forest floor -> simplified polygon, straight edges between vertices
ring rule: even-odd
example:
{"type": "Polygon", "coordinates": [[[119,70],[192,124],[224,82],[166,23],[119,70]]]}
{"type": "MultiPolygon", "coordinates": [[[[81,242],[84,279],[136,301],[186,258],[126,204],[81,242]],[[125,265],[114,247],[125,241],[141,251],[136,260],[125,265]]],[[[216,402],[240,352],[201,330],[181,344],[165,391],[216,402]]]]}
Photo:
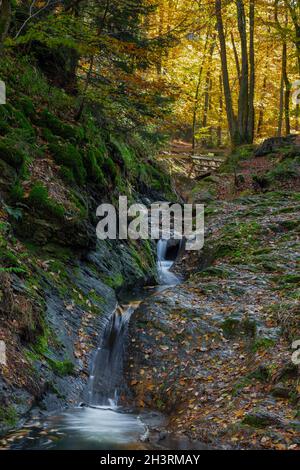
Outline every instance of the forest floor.
{"type": "MultiPolygon", "coordinates": [[[[299,367],[292,362],[292,342],[299,338],[300,315],[299,302],[300,219],[299,177],[275,178],[264,192],[256,186],[257,182],[270,181],[272,175],[282,174],[282,159],[277,155],[256,158],[250,155],[243,159],[234,173],[212,175],[205,181],[195,182],[191,193],[193,200],[205,202],[206,220],[205,246],[201,252],[186,252],[177,263],[176,270],[185,275],[186,281],[182,284],[151,297],[139,307],[132,318],[130,345],[128,355],[127,379],[137,404],[142,407],[158,408],[169,415],[169,430],[218,448],[300,449],[300,388],[299,367]]],[[[183,181],[181,176],[178,190],[183,181]]]]}

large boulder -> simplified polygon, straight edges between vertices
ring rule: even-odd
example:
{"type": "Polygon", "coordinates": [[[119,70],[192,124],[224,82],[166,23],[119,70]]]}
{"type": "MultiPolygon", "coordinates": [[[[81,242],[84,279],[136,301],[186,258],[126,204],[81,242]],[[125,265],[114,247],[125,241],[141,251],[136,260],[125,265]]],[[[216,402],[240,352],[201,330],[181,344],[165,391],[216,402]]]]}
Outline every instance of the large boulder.
{"type": "Polygon", "coordinates": [[[269,138],[263,141],[259,146],[254,153],[254,157],[259,157],[264,156],[271,153],[277,153],[280,149],[285,148],[290,146],[296,151],[300,151],[300,135],[291,135],[284,137],[275,137],[269,138]]]}

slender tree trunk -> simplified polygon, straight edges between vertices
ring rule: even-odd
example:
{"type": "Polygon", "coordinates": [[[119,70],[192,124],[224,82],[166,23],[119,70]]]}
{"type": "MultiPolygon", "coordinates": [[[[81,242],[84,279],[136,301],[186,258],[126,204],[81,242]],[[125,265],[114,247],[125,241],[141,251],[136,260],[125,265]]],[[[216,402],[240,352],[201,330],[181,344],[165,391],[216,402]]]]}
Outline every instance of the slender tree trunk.
{"type": "Polygon", "coordinates": [[[193,114],[192,127],[192,153],[195,154],[196,140],[196,136],[195,138],[196,133],[197,119],[197,114],[199,103],[199,99],[201,82],[206,53],[208,42],[209,36],[209,32],[207,32],[202,59],[199,69],[197,84],[195,93],[194,104],[193,114]]]}
{"type": "Polygon", "coordinates": [[[94,56],[91,56],[90,58],[90,62],[89,69],[87,73],[84,87],[83,92],[82,98],[80,103],[79,108],[75,116],[75,120],[79,121],[82,115],[84,108],[86,100],[86,93],[88,89],[90,81],[92,74],[94,63],[94,56]]]}
{"type": "Polygon", "coordinates": [[[240,84],[241,74],[239,59],[233,34],[231,30],[231,33],[230,33],[233,50],[235,61],[237,72],[238,80],[240,84]]]}
{"type": "Polygon", "coordinates": [[[285,2],[286,10],[289,11],[291,17],[293,22],[295,32],[294,39],[294,43],[296,48],[296,52],[298,65],[298,72],[300,76],[300,5],[299,0],[291,2],[293,1],[289,0],[285,0],[285,2]]]}
{"type": "Polygon", "coordinates": [[[252,143],[254,138],[255,118],[254,102],[255,90],[255,63],[254,40],[255,14],[255,0],[250,0],[249,9],[249,64],[250,68],[249,87],[249,99],[248,124],[248,132],[249,142],[252,143]]]}
{"type": "Polygon", "coordinates": [[[0,0],[0,53],[2,48],[3,42],[5,39],[7,35],[9,29],[11,18],[11,0],[0,0]]]}
{"type": "Polygon", "coordinates": [[[265,73],[263,81],[261,97],[261,101],[262,103],[260,104],[258,117],[257,126],[257,137],[261,137],[263,124],[264,120],[264,104],[263,104],[266,92],[267,86],[267,73],[265,73]]]}
{"type": "Polygon", "coordinates": [[[227,58],[226,43],[225,38],[223,21],[222,14],[222,0],[215,0],[215,11],[217,22],[217,28],[220,46],[220,51],[222,70],[222,76],[224,92],[224,96],[225,100],[228,125],[231,141],[233,147],[238,144],[236,120],[233,109],[231,92],[229,79],[227,58]]]}
{"type": "MultiPolygon", "coordinates": [[[[164,15],[165,11],[164,9],[164,5],[162,4],[159,9],[159,16],[158,29],[158,33],[159,37],[162,36],[163,32],[164,22],[164,15]]],[[[157,75],[161,75],[162,74],[163,66],[162,64],[163,60],[163,54],[162,49],[160,49],[158,54],[158,58],[156,66],[157,71],[157,75]]]]}
{"type": "Polygon", "coordinates": [[[241,48],[241,71],[240,88],[238,102],[238,129],[240,137],[240,143],[244,143],[249,142],[248,129],[248,120],[249,104],[248,97],[249,99],[248,90],[249,82],[248,57],[247,42],[246,23],[246,19],[245,14],[244,5],[242,0],[236,0],[239,36],[240,34],[241,48]]]}
{"type": "Polygon", "coordinates": [[[282,54],[282,66],[281,75],[280,90],[279,109],[278,123],[277,136],[281,137],[282,133],[283,118],[284,104],[284,53],[285,49],[283,45],[282,54]]]}
{"type": "Polygon", "coordinates": [[[287,47],[286,40],[283,45],[282,60],[282,66],[283,78],[285,86],[284,106],[285,124],[286,135],[290,135],[290,95],[291,85],[288,78],[287,71],[287,47]]]}
{"type": "Polygon", "coordinates": [[[219,102],[219,119],[217,131],[217,145],[219,148],[222,144],[222,125],[223,105],[223,97],[222,78],[220,74],[219,79],[219,87],[220,91],[219,102]]]}
{"type": "MultiPolygon", "coordinates": [[[[282,56],[282,75],[285,87],[284,100],[284,107],[285,125],[285,129],[286,135],[290,135],[290,99],[291,85],[288,77],[287,68],[287,41],[285,36],[283,41],[282,56]]],[[[286,11],[285,23],[285,27],[289,26],[288,25],[288,12],[286,11]]]]}
{"type": "MultiPolygon", "coordinates": [[[[208,124],[208,114],[210,107],[210,100],[212,85],[211,72],[211,68],[212,58],[215,47],[215,35],[213,35],[212,40],[209,51],[208,58],[209,63],[208,66],[206,74],[205,84],[204,103],[203,111],[202,128],[206,128],[208,124]]],[[[204,146],[207,142],[208,141],[204,138],[202,141],[202,143],[204,146]]]]}

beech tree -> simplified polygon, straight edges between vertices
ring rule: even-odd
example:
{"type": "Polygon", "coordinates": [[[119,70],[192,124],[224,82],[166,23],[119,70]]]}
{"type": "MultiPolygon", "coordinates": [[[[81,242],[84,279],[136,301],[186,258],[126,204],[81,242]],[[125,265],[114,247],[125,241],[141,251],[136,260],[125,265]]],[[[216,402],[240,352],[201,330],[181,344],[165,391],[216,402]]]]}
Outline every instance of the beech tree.
{"type": "Polygon", "coordinates": [[[254,52],[254,1],[250,0],[249,17],[250,28],[249,37],[249,53],[248,48],[245,7],[243,0],[236,0],[237,21],[240,40],[241,56],[241,66],[235,48],[235,57],[239,79],[239,87],[238,106],[237,115],[234,110],[229,78],[227,55],[227,48],[223,20],[223,7],[222,0],[215,0],[215,12],[217,20],[217,27],[220,45],[223,83],[228,124],[232,146],[234,146],[253,142],[254,132],[254,99],[255,75],[254,52]]]}

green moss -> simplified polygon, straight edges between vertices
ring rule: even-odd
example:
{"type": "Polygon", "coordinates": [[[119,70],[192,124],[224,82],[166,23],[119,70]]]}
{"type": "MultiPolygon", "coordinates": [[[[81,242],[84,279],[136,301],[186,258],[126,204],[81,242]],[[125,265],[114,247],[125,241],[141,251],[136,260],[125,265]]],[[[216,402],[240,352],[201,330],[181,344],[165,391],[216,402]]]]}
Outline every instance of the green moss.
{"type": "Polygon", "coordinates": [[[46,128],[43,128],[41,132],[43,139],[49,143],[56,144],[58,144],[62,141],[58,138],[60,137],[55,136],[50,129],[46,128]]]}
{"type": "Polygon", "coordinates": [[[72,172],[76,180],[80,185],[84,184],[86,177],[86,171],[84,167],[82,156],[79,150],[72,144],[56,144],[50,143],[48,147],[54,158],[57,163],[65,167],[69,168],[72,172]]]}
{"type": "Polygon", "coordinates": [[[108,174],[110,178],[114,181],[118,174],[118,167],[113,160],[109,157],[107,157],[104,161],[103,168],[104,172],[108,174]]]}
{"type": "Polygon", "coordinates": [[[50,129],[52,133],[63,138],[64,139],[79,143],[83,140],[84,136],[84,132],[82,128],[68,124],[62,121],[53,114],[49,110],[45,109],[40,115],[39,124],[42,128],[43,127],[50,129]]]}
{"type": "Polygon", "coordinates": [[[4,426],[9,427],[13,427],[16,425],[17,421],[17,414],[16,410],[13,405],[8,405],[10,406],[1,406],[0,409],[0,421],[4,426]]]}
{"type": "Polygon", "coordinates": [[[42,334],[37,337],[35,342],[33,346],[33,352],[40,356],[43,356],[48,353],[48,342],[50,335],[50,329],[44,323],[44,330],[42,334]]]}
{"type": "Polygon", "coordinates": [[[280,224],[283,227],[288,230],[293,230],[299,227],[300,225],[300,220],[284,220],[286,221],[281,221],[280,224]]]}
{"type": "Polygon", "coordinates": [[[27,96],[22,96],[24,97],[19,98],[17,102],[18,106],[22,109],[23,112],[27,117],[32,118],[35,116],[36,112],[36,108],[34,104],[32,99],[27,96]]]}
{"type": "Polygon", "coordinates": [[[58,375],[64,377],[62,376],[72,375],[74,372],[74,364],[70,361],[68,360],[60,361],[47,358],[47,361],[54,373],[58,375]]]}
{"type": "Polygon", "coordinates": [[[255,321],[250,319],[246,317],[241,319],[239,316],[232,315],[231,317],[225,319],[221,326],[223,331],[226,336],[231,337],[242,335],[246,335],[251,337],[255,337],[257,327],[255,321]]]}
{"type": "Polygon", "coordinates": [[[30,205],[39,210],[46,210],[49,214],[49,212],[54,216],[58,218],[63,218],[64,216],[65,210],[62,204],[58,204],[49,197],[47,188],[40,182],[36,182],[32,188],[29,195],[28,201],[30,205]]]}
{"type": "Polygon", "coordinates": [[[96,293],[95,290],[91,290],[88,295],[88,298],[93,301],[99,304],[101,304],[105,303],[105,299],[101,296],[96,293]]]}
{"type": "Polygon", "coordinates": [[[23,200],[24,196],[24,189],[21,184],[19,180],[17,180],[10,190],[10,196],[13,202],[19,202],[23,200]]]}
{"type": "Polygon", "coordinates": [[[60,169],[60,175],[63,180],[67,183],[71,185],[73,185],[74,184],[76,180],[73,172],[72,169],[69,168],[65,166],[61,166],[60,169]]]}
{"type": "Polygon", "coordinates": [[[287,181],[291,179],[296,178],[300,176],[300,158],[299,156],[296,158],[289,158],[285,159],[277,165],[276,164],[275,168],[266,173],[265,177],[270,184],[277,181],[287,181]]]}
{"type": "Polygon", "coordinates": [[[229,276],[229,272],[223,268],[219,267],[210,267],[199,273],[197,273],[197,276],[204,277],[213,277],[228,278],[229,276]]]}
{"type": "Polygon", "coordinates": [[[25,161],[25,155],[23,151],[19,149],[14,146],[5,138],[0,140],[0,158],[4,160],[7,163],[16,169],[20,169],[24,163],[25,161]]]}
{"type": "Polygon", "coordinates": [[[271,418],[267,415],[262,414],[264,413],[250,413],[246,415],[242,421],[242,423],[250,426],[260,428],[264,428],[269,426],[274,423],[269,419],[271,418]]]}
{"type": "Polygon", "coordinates": [[[266,350],[276,345],[276,341],[270,338],[259,338],[255,340],[251,347],[252,351],[255,352],[262,350],[266,350]]]}
{"type": "Polygon", "coordinates": [[[110,276],[105,278],[104,281],[108,286],[114,289],[116,289],[122,286],[124,282],[124,279],[122,274],[120,273],[118,273],[113,276],[110,276]]]}
{"type": "Polygon", "coordinates": [[[249,376],[245,376],[236,383],[234,385],[232,389],[232,394],[234,397],[238,395],[240,391],[249,386],[252,382],[251,378],[249,376]]]}
{"type": "Polygon", "coordinates": [[[83,219],[87,218],[88,214],[88,208],[86,205],[84,200],[80,197],[78,192],[75,192],[75,190],[70,190],[70,199],[74,205],[75,205],[79,212],[81,218],[83,219]]]}
{"type": "Polygon", "coordinates": [[[232,172],[239,167],[239,162],[245,160],[250,159],[253,154],[253,146],[251,145],[245,145],[239,147],[235,149],[235,151],[228,156],[226,161],[222,164],[219,170],[222,173],[232,172]]]}
{"type": "Polygon", "coordinates": [[[102,186],[106,186],[106,180],[102,170],[102,166],[104,162],[104,158],[102,152],[98,149],[92,146],[86,150],[84,164],[85,162],[85,167],[87,171],[88,179],[102,186]]]}
{"type": "Polygon", "coordinates": [[[250,262],[256,251],[261,244],[260,234],[261,236],[261,226],[255,221],[249,221],[251,222],[234,223],[228,224],[223,227],[221,235],[218,244],[215,248],[215,259],[224,257],[225,256],[229,256],[235,263],[246,262],[250,262]]]}
{"type": "Polygon", "coordinates": [[[138,169],[138,165],[137,161],[136,156],[133,150],[130,148],[123,142],[114,136],[110,136],[110,141],[114,149],[117,153],[119,157],[123,160],[126,170],[130,173],[130,177],[136,177],[137,175],[138,169]]]}
{"type": "Polygon", "coordinates": [[[281,285],[290,284],[299,284],[300,282],[300,274],[285,274],[287,275],[273,276],[273,280],[277,283],[281,285]]]}

